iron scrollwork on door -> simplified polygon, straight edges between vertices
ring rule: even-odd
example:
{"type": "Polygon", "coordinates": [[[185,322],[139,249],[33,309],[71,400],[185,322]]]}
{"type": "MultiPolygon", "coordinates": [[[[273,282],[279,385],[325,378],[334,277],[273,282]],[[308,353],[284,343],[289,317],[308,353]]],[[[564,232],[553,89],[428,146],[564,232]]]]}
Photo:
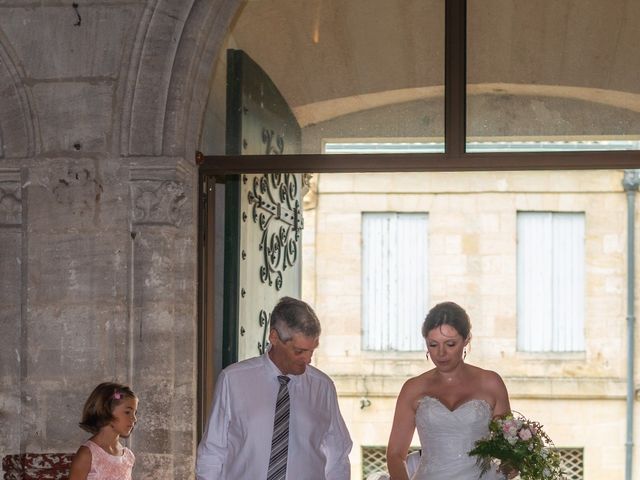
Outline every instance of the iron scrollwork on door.
{"type": "Polygon", "coordinates": [[[248,194],[248,199],[252,207],[252,216],[254,223],[257,223],[262,233],[259,248],[262,254],[263,264],[260,268],[260,279],[262,283],[275,284],[276,290],[281,290],[283,279],[282,271],[295,265],[298,255],[298,243],[303,226],[302,214],[299,200],[297,199],[298,183],[295,174],[265,174],[254,178],[253,187],[248,194]]]}
{"type": "MultiPolygon", "coordinates": [[[[295,265],[298,255],[298,243],[303,226],[302,212],[299,198],[298,183],[296,175],[286,173],[255,175],[252,187],[248,193],[248,201],[252,208],[252,219],[259,227],[262,233],[259,244],[259,249],[262,254],[262,265],[259,272],[261,282],[275,285],[276,290],[281,290],[283,282],[283,271],[295,265]]],[[[272,154],[282,153],[284,148],[284,139],[278,135],[274,143],[274,132],[266,129],[263,132],[263,140],[266,145],[266,152],[272,154]]]]}
{"type": "Polygon", "coordinates": [[[274,131],[263,127],[262,136],[262,140],[265,147],[265,154],[270,155],[278,155],[283,154],[284,150],[284,138],[281,134],[276,136],[274,131]],[[275,145],[274,142],[274,136],[275,138],[275,145]]]}
{"type": "Polygon", "coordinates": [[[267,339],[270,326],[270,317],[265,310],[261,309],[259,313],[259,324],[262,329],[262,341],[258,343],[258,350],[260,355],[264,354],[268,345],[267,339]]]}

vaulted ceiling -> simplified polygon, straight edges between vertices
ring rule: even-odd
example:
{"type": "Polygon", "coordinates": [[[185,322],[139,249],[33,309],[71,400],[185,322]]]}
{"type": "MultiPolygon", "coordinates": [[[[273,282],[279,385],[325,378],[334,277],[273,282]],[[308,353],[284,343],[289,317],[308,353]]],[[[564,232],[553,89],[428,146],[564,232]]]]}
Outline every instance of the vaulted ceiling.
{"type": "MultiPolygon", "coordinates": [[[[300,112],[306,108],[342,104],[342,109],[442,96],[444,79],[444,0],[254,0],[246,3],[236,20],[232,33],[234,47],[243,49],[268,72],[292,107],[300,112]]],[[[468,0],[467,60],[468,94],[537,95],[587,100],[640,111],[640,28],[640,1],[626,0],[468,0]]]]}

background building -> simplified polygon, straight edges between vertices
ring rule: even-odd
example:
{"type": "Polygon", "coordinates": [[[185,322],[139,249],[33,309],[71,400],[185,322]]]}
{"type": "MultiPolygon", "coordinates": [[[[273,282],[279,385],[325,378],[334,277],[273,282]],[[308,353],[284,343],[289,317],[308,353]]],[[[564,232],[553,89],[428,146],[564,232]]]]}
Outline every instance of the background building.
{"type": "Polygon", "coordinates": [[[562,452],[572,478],[623,478],[625,448],[627,368],[626,291],[628,285],[626,257],[627,200],[621,171],[595,172],[462,173],[398,174],[322,174],[317,178],[315,204],[305,212],[305,261],[314,266],[305,270],[304,295],[312,299],[326,326],[316,364],[334,377],[354,440],[354,475],[372,471],[382,460],[389,433],[397,394],[405,380],[431,367],[419,329],[429,305],[451,299],[465,306],[473,322],[472,340],[466,361],[501,373],[510,392],[513,409],[542,422],[562,452]]]}

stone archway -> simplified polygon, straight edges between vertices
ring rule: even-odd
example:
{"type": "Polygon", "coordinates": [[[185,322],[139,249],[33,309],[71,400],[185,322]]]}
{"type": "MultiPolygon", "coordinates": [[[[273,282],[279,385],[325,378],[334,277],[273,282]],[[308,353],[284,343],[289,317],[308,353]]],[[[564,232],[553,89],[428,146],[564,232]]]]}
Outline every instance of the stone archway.
{"type": "Polygon", "coordinates": [[[141,4],[44,5],[32,7],[0,5],[0,241],[2,356],[1,416],[6,434],[0,441],[0,455],[75,451],[86,435],[76,427],[82,405],[92,386],[107,379],[130,383],[141,398],[141,421],[130,443],[137,456],[136,478],[192,478],[196,441],[196,298],[197,174],[194,155],[198,148],[210,79],[222,40],[240,1],[149,0],[141,4]]]}
{"type": "Polygon", "coordinates": [[[195,415],[197,408],[197,280],[197,171],[194,157],[202,137],[203,117],[215,64],[228,27],[241,2],[220,0],[195,2],[190,7],[179,1],[159,3],[140,25],[127,75],[129,80],[122,97],[120,140],[121,155],[129,162],[129,184],[131,200],[131,302],[132,314],[129,331],[146,333],[144,343],[137,334],[132,339],[131,380],[154,404],[149,416],[153,425],[132,438],[134,449],[140,459],[141,478],[192,478],[197,438],[195,415]],[[168,55],[159,54],[164,46],[168,55]]]}
{"type": "Polygon", "coordinates": [[[36,143],[35,128],[32,122],[33,116],[33,111],[31,106],[33,102],[28,90],[21,84],[20,79],[24,77],[9,51],[5,47],[4,43],[0,41],[0,85],[5,86],[5,93],[0,98],[0,111],[5,112],[0,118],[0,158],[9,157],[23,158],[32,155],[37,149],[36,143]]]}

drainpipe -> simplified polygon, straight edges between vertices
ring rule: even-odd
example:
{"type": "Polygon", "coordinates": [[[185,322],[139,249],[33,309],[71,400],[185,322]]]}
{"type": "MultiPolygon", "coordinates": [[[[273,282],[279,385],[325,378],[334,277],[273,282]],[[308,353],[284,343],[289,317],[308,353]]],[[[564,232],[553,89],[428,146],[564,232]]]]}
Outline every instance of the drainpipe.
{"type": "Polygon", "coordinates": [[[640,181],[639,170],[625,170],[622,183],[627,196],[627,324],[627,386],[626,447],[625,480],[632,480],[633,452],[633,430],[635,393],[634,378],[634,366],[635,350],[634,346],[635,334],[635,316],[634,312],[635,282],[635,201],[640,181]]]}

